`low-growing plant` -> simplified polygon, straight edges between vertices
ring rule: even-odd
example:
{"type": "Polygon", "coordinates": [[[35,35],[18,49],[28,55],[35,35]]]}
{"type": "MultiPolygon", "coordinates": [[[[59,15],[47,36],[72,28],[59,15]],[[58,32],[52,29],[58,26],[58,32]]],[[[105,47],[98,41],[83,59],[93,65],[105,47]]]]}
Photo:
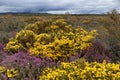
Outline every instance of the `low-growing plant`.
{"type": "Polygon", "coordinates": [[[41,73],[41,71],[48,67],[54,68],[52,67],[56,66],[60,64],[53,61],[49,58],[47,58],[47,57],[43,59],[35,57],[36,56],[30,56],[29,53],[20,52],[9,56],[8,56],[5,58],[3,60],[0,64],[1,65],[0,68],[0,72],[2,76],[5,76],[1,78],[0,79],[4,78],[2,79],[5,80],[4,77],[5,77],[10,80],[26,80],[24,79],[31,80],[38,80],[39,76],[41,73]]]}
{"type": "Polygon", "coordinates": [[[96,80],[100,79],[104,80],[108,80],[112,79],[113,80],[119,80],[120,78],[120,64],[110,63],[106,63],[106,61],[104,61],[101,63],[100,63],[95,62],[89,63],[86,61],[82,59],[78,59],[77,61],[68,63],[62,62],[60,66],[58,67],[53,68],[55,69],[49,68],[48,68],[42,72],[42,75],[40,75],[39,80],[88,80],[88,79],[92,80],[96,80]]]}
{"type": "Polygon", "coordinates": [[[110,49],[107,49],[103,42],[98,41],[94,41],[92,46],[86,50],[85,50],[81,53],[83,54],[82,57],[84,57],[87,61],[91,62],[95,61],[99,62],[103,62],[103,60],[106,60],[108,62],[112,62],[113,61],[112,56],[109,50],[110,49]]]}

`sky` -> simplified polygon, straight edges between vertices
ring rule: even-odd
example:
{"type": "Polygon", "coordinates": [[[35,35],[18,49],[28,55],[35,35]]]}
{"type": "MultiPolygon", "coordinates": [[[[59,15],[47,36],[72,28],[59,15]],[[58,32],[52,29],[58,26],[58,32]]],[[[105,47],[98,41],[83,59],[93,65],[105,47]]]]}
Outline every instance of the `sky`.
{"type": "Polygon", "coordinates": [[[120,13],[120,0],[0,0],[0,13],[13,12],[23,12],[38,13],[46,13],[59,14],[63,14],[67,12],[68,12],[72,14],[103,14],[107,12],[112,10],[113,9],[117,9],[120,13]]]}

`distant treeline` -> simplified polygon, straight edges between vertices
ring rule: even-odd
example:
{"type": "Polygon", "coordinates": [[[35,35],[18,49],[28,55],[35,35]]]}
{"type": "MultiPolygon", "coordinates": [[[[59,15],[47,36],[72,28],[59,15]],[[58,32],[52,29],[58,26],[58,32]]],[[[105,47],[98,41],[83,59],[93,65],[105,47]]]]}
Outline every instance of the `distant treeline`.
{"type": "Polygon", "coordinates": [[[0,13],[0,15],[8,15],[21,16],[32,16],[30,15],[35,16],[63,16],[67,15],[76,16],[106,16],[108,14],[57,14],[43,13],[0,13]]]}

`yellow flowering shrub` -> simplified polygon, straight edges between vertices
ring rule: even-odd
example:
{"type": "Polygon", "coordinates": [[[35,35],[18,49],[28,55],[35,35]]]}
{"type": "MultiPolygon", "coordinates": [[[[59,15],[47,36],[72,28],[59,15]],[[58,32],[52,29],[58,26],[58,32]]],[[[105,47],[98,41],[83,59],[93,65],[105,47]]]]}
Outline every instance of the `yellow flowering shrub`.
{"type": "Polygon", "coordinates": [[[64,29],[66,25],[68,25],[65,19],[59,19],[55,21],[51,24],[54,25],[59,25],[60,28],[64,29]]]}
{"type": "Polygon", "coordinates": [[[42,75],[40,75],[39,80],[88,80],[86,79],[93,80],[119,80],[120,78],[120,64],[114,63],[106,63],[106,61],[104,61],[101,63],[94,62],[90,63],[87,62],[87,61],[80,59],[78,60],[77,61],[68,63],[62,62],[60,66],[58,67],[53,68],[55,69],[47,68],[47,69],[43,71],[42,75]]]}
{"type": "Polygon", "coordinates": [[[10,78],[16,77],[18,74],[18,70],[15,70],[13,67],[12,69],[8,69],[7,72],[7,77],[10,78]]]}
{"type": "Polygon", "coordinates": [[[42,45],[47,44],[48,44],[50,40],[50,35],[45,33],[41,33],[43,34],[36,35],[35,38],[36,42],[40,44],[44,44],[42,45]]]}
{"type": "Polygon", "coordinates": [[[7,44],[6,49],[9,51],[11,51],[11,46],[14,51],[19,50],[21,48],[25,50],[29,50],[29,51],[31,55],[35,55],[39,57],[43,57],[47,56],[55,60],[63,60],[69,57],[70,56],[80,52],[83,50],[84,50],[91,46],[91,40],[95,38],[96,34],[96,30],[91,30],[93,31],[88,32],[82,28],[80,27],[72,27],[72,25],[68,24],[68,22],[66,20],[62,19],[56,19],[58,20],[53,20],[53,22],[49,21],[49,20],[41,22],[36,22],[35,24],[31,24],[27,26],[26,26],[24,30],[22,30],[18,33],[17,34],[15,38],[16,43],[12,42],[15,43],[11,45],[12,40],[7,44]],[[15,46],[12,46],[13,45],[15,46]]]}
{"type": "Polygon", "coordinates": [[[60,70],[58,69],[55,71],[50,68],[46,68],[48,69],[43,72],[44,75],[39,77],[41,78],[38,80],[63,80],[64,77],[64,80],[67,80],[67,77],[65,76],[68,76],[64,74],[67,74],[65,70],[60,70]],[[46,76],[47,74],[47,78],[46,76]],[[49,75],[49,73],[50,73],[50,74],[49,75]],[[53,74],[54,74],[54,75],[53,76],[53,74]]]}
{"type": "Polygon", "coordinates": [[[13,52],[14,53],[18,51],[19,50],[25,50],[22,44],[19,43],[18,40],[14,39],[11,39],[9,43],[8,42],[5,48],[5,50],[7,50],[9,52],[13,52]]]}
{"type": "Polygon", "coordinates": [[[18,33],[17,33],[15,38],[10,40],[7,44],[5,49],[9,52],[17,52],[19,50],[26,50],[30,47],[33,46],[35,35],[33,31],[27,30],[22,30],[18,33]]]}
{"type": "Polygon", "coordinates": [[[96,32],[96,30],[94,30],[90,32],[88,32],[83,29],[79,27],[76,28],[78,29],[73,30],[76,32],[72,33],[74,32],[67,32],[63,30],[61,30],[55,33],[54,32],[49,34],[45,33],[40,34],[36,36],[36,40],[33,47],[32,46],[29,50],[31,54],[31,55],[35,55],[40,56],[38,55],[46,56],[50,57],[55,60],[62,60],[69,57],[70,56],[79,52],[82,50],[84,50],[89,47],[91,46],[91,42],[90,41],[95,38],[96,32]]]}
{"type": "Polygon", "coordinates": [[[10,69],[5,68],[7,67],[0,66],[0,73],[6,74],[8,78],[13,78],[17,76],[19,72],[19,71],[14,68],[10,69]]]}
{"type": "Polygon", "coordinates": [[[24,46],[25,48],[30,47],[26,44],[30,44],[30,46],[32,46],[34,42],[35,35],[33,31],[29,30],[21,30],[18,34],[17,32],[15,39],[19,41],[18,42],[24,46]]]}
{"type": "Polygon", "coordinates": [[[75,43],[71,40],[67,39],[60,39],[62,40],[55,39],[55,41],[51,43],[45,45],[44,46],[45,42],[41,43],[41,44],[37,42],[34,44],[34,48],[30,48],[31,54],[31,55],[35,55],[40,56],[38,55],[46,56],[50,57],[55,60],[60,60],[64,58],[68,57],[75,52],[72,51],[74,50],[73,47],[74,49],[73,43],[75,43]]]}
{"type": "Polygon", "coordinates": [[[6,71],[6,68],[2,66],[0,66],[0,73],[2,73],[6,71]]]}
{"type": "Polygon", "coordinates": [[[38,22],[33,23],[35,24],[30,24],[25,27],[25,30],[30,30],[34,32],[35,34],[39,34],[47,32],[45,30],[47,26],[48,28],[51,24],[52,22],[53,21],[49,19],[44,21],[38,22]]]}

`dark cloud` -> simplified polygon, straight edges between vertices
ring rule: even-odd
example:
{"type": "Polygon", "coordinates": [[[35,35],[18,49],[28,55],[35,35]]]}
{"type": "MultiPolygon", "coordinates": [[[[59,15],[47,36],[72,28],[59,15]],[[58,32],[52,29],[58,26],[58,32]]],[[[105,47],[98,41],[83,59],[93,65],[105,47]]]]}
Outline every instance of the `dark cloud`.
{"type": "Polygon", "coordinates": [[[32,13],[37,12],[41,12],[56,13],[63,13],[67,12],[74,13],[104,13],[114,8],[118,9],[119,11],[120,9],[119,5],[118,7],[120,0],[19,0],[21,1],[17,0],[0,0],[0,13],[5,12],[34,12],[32,13]]]}

